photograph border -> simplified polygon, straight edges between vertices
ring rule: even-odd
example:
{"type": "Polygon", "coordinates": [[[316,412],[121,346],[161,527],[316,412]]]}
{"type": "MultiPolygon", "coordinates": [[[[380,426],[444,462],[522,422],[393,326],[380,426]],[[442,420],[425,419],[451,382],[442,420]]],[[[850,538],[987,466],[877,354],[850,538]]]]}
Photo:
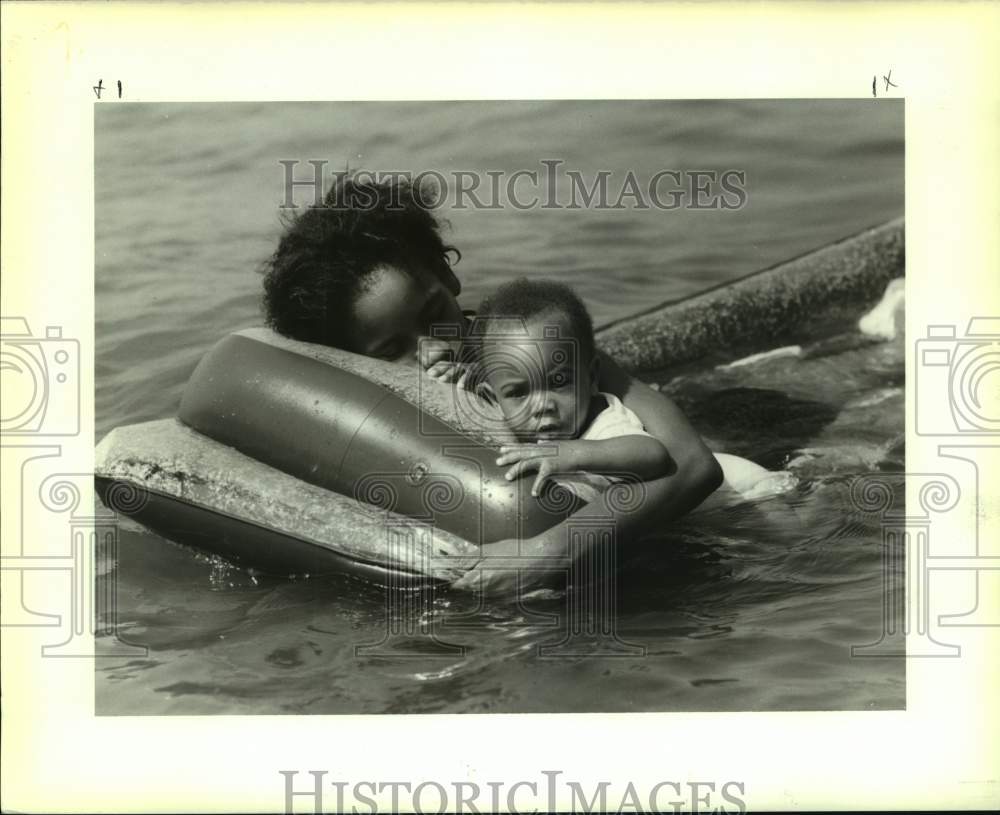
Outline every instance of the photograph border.
{"type": "MultiPolygon", "coordinates": [[[[324,782],[479,782],[542,782],[546,770],[580,782],[605,779],[619,791],[676,782],[695,799],[706,790],[693,784],[740,784],[747,809],[995,807],[1000,803],[997,739],[998,627],[997,478],[1000,440],[956,430],[952,401],[921,399],[917,421],[917,344],[932,326],[950,326],[962,337],[973,318],[998,318],[1000,160],[998,7],[983,3],[761,4],[482,5],[138,4],[4,3],[2,315],[23,318],[36,337],[79,345],[78,399],[59,397],[45,433],[3,441],[3,794],[5,807],[16,811],[284,811],[287,773],[325,773],[324,782]],[[907,506],[937,509],[955,497],[957,509],[932,516],[933,591],[919,617],[933,625],[950,618],[947,643],[961,648],[960,659],[922,659],[919,627],[908,634],[906,711],[830,713],[678,713],[529,715],[94,717],[93,640],[85,633],[59,655],[74,609],[88,600],[74,588],[74,558],[86,558],[85,548],[19,563],[24,528],[51,540],[66,540],[69,509],[93,506],[93,122],[94,104],[115,104],[119,80],[124,101],[580,98],[871,98],[887,75],[886,94],[906,99],[907,389],[907,506]],[[49,493],[58,513],[20,494],[23,462],[43,458],[56,480],[76,486],[49,493]],[[926,483],[948,479],[957,485],[947,499],[926,483]]],[[[84,511],[97,541],[108,519],[84,511]]],[[[544,807],[522,791],[517,808],[544,807]]],[[[311,812],[315,801],[308,793],[293,806],[311,812]]],[[[557,806],[574,801],[562,787],[557,806]]]]}

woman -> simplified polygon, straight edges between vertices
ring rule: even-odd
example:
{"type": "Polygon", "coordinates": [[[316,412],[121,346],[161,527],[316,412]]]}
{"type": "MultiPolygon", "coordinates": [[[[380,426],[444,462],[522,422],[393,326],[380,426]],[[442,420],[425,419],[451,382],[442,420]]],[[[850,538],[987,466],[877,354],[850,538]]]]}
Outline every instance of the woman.
{"type": "MultiPolygon", "coordinates": [[[[384,184],[363,183],[342,175],[328,193],[323,208],[311,208],[291,218],[268,265],[264,286],[264,306],[269,326],[295,340],[331,345],[356,353],[406,364],[422,364],[433,377],[450,382],[456,369],[446,361],[443,346],[417,361],[418,340],[431,334],[431,327],[451,326],[460,335],[469,324],[456,299],[462,287],[452,270],[452,260],[460,260],[460,252],[442,242],[438,221],[432,213],[433,198],[397,178],[384,184]]],[[[673,461],[667,476],[646,483],[646,498],[638,508],[625,512],[600,499],[580,509],[571,519],[613,516],[619,540],[637,537],[642,531],[662,526],[697,506],[722,483],[722,472],[713,455],[677,407],[667,397],[632,378],[611,359],[601,355],[599,390],[614,394],[640,418],[646,430],[666,447],[673,461]]],[[[523,571],[566,553],[566,521],[526,541],[505,540],[485,545],[481,562],[455,585],[468,586],[481,582],[496,590],[516,583],[515,565],[523,571]],[[495,568],[505,556],[518,557],[504,569],[495,568]]]]}

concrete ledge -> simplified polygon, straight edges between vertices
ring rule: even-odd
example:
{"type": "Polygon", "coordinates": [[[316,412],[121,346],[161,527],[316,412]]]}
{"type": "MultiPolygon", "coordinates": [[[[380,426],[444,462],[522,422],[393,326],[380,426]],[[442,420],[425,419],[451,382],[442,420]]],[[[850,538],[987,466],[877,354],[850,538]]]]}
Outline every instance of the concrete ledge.
{"type": "Polygon", "coordinates": [[[794,259],[678,301],[672,301],[601,327],[597,333],[597,344],[628,371],[659,371],[701,361],[716,364],[780,345],[817,339],[854,325],[860,316],[879,301],[889,281],[905,274],[904,219],[898,219],[794,259]]]}

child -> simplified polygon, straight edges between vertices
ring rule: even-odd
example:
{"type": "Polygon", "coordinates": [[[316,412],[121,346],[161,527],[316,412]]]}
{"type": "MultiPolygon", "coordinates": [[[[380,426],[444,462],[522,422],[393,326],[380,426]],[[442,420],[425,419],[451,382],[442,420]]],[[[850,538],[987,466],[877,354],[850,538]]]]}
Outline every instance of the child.
{"type": "MultiPolygon", "coordinates": [[[[596,352],[591,319],[583,303],[569,287],[555,282],[520,279],[501,287],[481,303],[472,335],[478,336],[474,384],[476,391],[496,404],[518,443],[501,447],[497,465],[510,465],[505,477],[512,479],[529,472],[537,472],[531,493],[537,496],[544,482],[549,478],[589,502],[616,481],[629,476],[645,481],[667,476],[671,466],[671,456],[661,443],[646,432],[639,418],[612,394],[598,392],[599,359],[596,352]]],[[[773,492],[777,481],[787,482],[787,474],[770,472],[748,460],[725,454],[714,454],[724,472],[724,483],[698,509],[726,505],[773,492]]]]}

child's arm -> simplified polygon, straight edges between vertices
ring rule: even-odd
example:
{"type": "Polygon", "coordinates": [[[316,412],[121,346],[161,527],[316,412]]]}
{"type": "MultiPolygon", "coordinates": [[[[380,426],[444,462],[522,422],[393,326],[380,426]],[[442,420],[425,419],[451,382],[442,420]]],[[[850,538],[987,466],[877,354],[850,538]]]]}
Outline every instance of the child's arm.
{"type": "Polygon", "coordinates": [[[499,466],[512,465],[505,475],[509,481],[527,472],[538,471],[531,494],[537,496],[543,483],[548,477],[560,473],[587,472],[611,475],[632,474],[643,480],[657,479],[666,475],[671,467],[672,461],[665,447],[653,437],[635,434],[600,440],[573,440],[545,443],[504,446],[500,448],[501,456],[496,460],[499,466]]]}
{"type": "MultiPolygon", "coordinates": [[[[531,571],[523,566],[534,558],[541,565],[566,551],[568,527],[575,520],[594,517],[613,520],[620,540],[625,541],[683,515],[699,504],[720,485],[723,479],[722,469],[701,438],[674,403],[665,396],[631,377],[608,357],[601,354],[600,390],[614,394],[630,409],[637,414],[647,432],[660,441],[670,454],[671,464],[667,475],[646,482],[645,499],[638,508],[622,509],[602,498],[577,510],[569,519],[531,538],[522,541],[506,540],[482,546],[484,560],[453,585],[460,588],[480,588],[500,592],[523,585],[531,571]],[[519,570],[491,568],[491,555],[500,563],[507,555],[516,556],[519,570]]],[[[540,569],[534,577],[538,579],[550,573],[540,569]]]]}

